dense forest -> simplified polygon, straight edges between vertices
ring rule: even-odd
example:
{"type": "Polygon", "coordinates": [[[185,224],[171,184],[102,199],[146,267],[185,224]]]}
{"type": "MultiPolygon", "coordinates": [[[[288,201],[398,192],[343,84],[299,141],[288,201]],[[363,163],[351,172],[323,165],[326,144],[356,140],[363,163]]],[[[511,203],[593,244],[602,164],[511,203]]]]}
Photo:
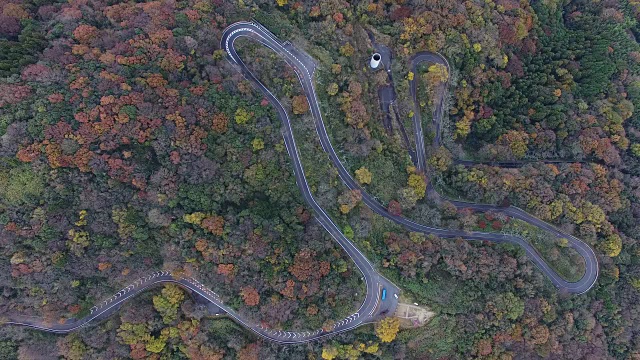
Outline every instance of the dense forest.
{"type": "Polygon", "coordinates": [[[237,50],[250,69],[287,106],[309,184],[318,202],[382,273],[401,287],[403,300],[429,307],[437,315],[425,327],[401,330],[394,339],[382,336],[381,326],[370,325],[314,343],[284,347],[262,340],[231,320],[211,317],[205,304],[172,284],[141,294],[108,319],[65,336],[8,326],[0,327],[0,359],[465,359],[633,359],[640,356],[640,245],[640,118],[634,107],[640,107],[640,3],[625,0],[457,1],[367,0],[363,1],[211,0],[104,1],[100,0],[0,0],[0,321],[11,313],[35,316],[53,323],[87,315],[93,305],[150,271],[165,270],[198,278],[242,315],[276,329],[319,328],[350,313],[360,305],[366,291],[357,268],[306,207],[296,185],[275,110],[228,61],[219,43],[223,29],[236,21],[254,19],[312,56],[319,64],[315,77],[323,117],[334,146],[357,181],[394,213],[440,228],[514,233],[525,237],[559,274],[570,280],[581,277],[585,264],[566,244],[499,212],[480,213],[429,200],[425,193],[428,183],[448,197],[498,205],[513,204],[592,245],[598,256],[601,274],[595,287],[583,296],[559,293],[518,247],[413,234],[379,216],[361,202],[361,194],[346,189],[321,146],[297,74],[271,50],[249,39],[238,40],[237,50]],[[429,147],[426,175],[415,171],[398,123],[414,138],[409,80],[416,79],[427,145],[436,137],[431,114],[444,91],[445,115],[441,148],[429,147]],[[368,68],[374,39],[391,48],[394,85],[397,92],[392,130],[385,126],[385,115],[380,109],[378,89],[391,83],[386,73],[368,68]],[[450,75],[428,64],[410,72],[410,56],[421,49],[440,53],[450,61],[450,75]]]}

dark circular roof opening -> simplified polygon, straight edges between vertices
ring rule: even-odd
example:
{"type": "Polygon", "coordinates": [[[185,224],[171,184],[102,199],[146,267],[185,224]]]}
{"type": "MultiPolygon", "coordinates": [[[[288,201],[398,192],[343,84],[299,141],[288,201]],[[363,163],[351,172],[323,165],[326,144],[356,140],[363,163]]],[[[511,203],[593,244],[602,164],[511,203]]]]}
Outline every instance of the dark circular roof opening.
{"type": "Polygon", "coordinates": [[[373,55],[373,59],[377,61],[379,61],[381,58],[380,54],[376,53],[374,54],[373,55]]]}

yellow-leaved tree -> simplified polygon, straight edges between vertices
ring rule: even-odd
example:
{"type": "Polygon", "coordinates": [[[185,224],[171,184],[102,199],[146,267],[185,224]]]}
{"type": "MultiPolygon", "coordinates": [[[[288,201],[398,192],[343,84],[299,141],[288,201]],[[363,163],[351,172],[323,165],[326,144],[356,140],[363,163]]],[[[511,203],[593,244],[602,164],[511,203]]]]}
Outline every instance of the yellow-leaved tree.
{"type": "Polygon", "coordinates": [[[447,81],[449,76],[448,70],[445,65],[439,64],[434,64],[428,67],[428,71],[425,76],[430,85],[435,85],[438,83],[443,83],[447,81]]]}
{"type": "Polygon", "coordinates": [[[238,108],[235,114],[235,119],[236,123],[241,125],[246,123],[250,120],[253,115],[253,114],[242,108],[238,108]]]}
{"type": "Polygon", "coordinates": [[[164,324],[169,324],[177,319],[178,309],[181,303],[184,299],[184,293],[177,285],[169,284],[162,289],[161,294],[153,297],[153,302],[154,308],[162,315],[164,324]]]}
{"type": "Polygon", "coordinates": [[[309,105],[307,99],[304,95],[293,96],[292,105],[293,113],[297,115],[301,115],[307,113],[309,110],[309,105]]]}
{"type": "Polygon", "coordinates": [[[379,339],[383,342],[388,343],[394,340],[399,330],[400,323],[398,318],[392,317],[387,317],[379,322],[376,327],[375,332],[379,339]]]}
{"type": "Polygon", "coordinates": [[[408,186],[413,189],[418,199],[420,199],[424,198],[426,191],[426,183],[424,177],[418,174],[411,174],[408,179],[408,186]]]}
{"type": "Polygon", "coordinates": [[[606,238],[604,242],[601,243],[601,248],[607,255],[611,257],[615,257],[619,255],[621,251],[622,247],[622,240],[618,234],[611,234],[606,238]]]}
{"type": "Polygon", "coordinates": [[[434,154],[428,161],[429,165],[439,172],[445,172],[453,163],[452,156],[449,150],[444,147],[445,146],[440,146],[434,154]]]}
{"type": "Polygon", "coordinates": [[[326,345],[323,347],[322,354],[322,359],[327,360],[331,360],[335,359],[338,355],[338,349],[335,347],[330,345],[326,345]]]}
{"type": "Polygon", "coordinates": [[[370,171],[366,168],[364,166],[359,169],[355,171],[356,179],[360,184],[370,184],[372,180],[372,175],[370,171]]]}

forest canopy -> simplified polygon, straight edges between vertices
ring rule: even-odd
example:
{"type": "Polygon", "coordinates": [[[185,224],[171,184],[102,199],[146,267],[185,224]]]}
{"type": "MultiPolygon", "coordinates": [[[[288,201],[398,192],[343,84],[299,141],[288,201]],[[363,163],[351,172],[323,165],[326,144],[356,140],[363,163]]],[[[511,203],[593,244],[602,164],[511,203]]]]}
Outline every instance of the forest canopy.
{"type": "Polygon", "coordinates": [[[427,306],[438,314],[427,326],[404,330],[395,319],[299,347],[279,347],[256,337],[229,319],[216,319],[199,299],[170,284],[141,294],[108,319],[71,335],[44,334],[18,327],[0,326],[0,358],[36,359],[145,358],[210,359],[567,358],[630,359],[640,355],[640,250],[637,243],[640,227],[640,89],[640,5],[632,1],[385,1],[200,0],[112,1],[0,0],[0,318],[17,313],[59,323],[86,315],[93,306],[150,271],[161,269],[199,279],[242,315],[271,329],[324,328],[359,308],[366,287],[352,261],[315,218],[298,191],[276,111],[229,62],[219,43],[223,30],[235,21],[255,19],[283,40],[289,40],[316,60],[315,85],[331,141],[356,181],[393,213],[428,225],[459,230],[514,233],[525,237],[561,276],[580,278],[584,265],[565,239],[553,239],[499,212],[479,212],[429,200],[430,186],[449,197],[504,206],[511,204],[588,243],[596,252],[601,270],[595,288],[583,295],[559,293],[518,247],[411,233],[374,214],[362,201],[362,193],[345,188],[320,145],[307,101],[294,70],[271,50],[248,38],[237,42],[238,52],[252,72],[281,100],[289,114],[309,185],[321,205],[380,272],[401,287],[403,300],[427,306]],[[413,106],[408,81],[416,81],[428,158],[425,174],[414,167],[406,145],[413,144],[413,106]],[[371,71],[368,60],[376,45],[372,39],[391,49],[393,84],[385,71],[371,71]],[[411,70],[410,56],[425,49],[447,57],[451,70],[431,63],[411,70]],[[441,146],[431,147],[437,135],[431,120],[440,100],[445,104],[441,146]],[[398,94],[385,117],[378,90],[393,85],[398,94]]]}

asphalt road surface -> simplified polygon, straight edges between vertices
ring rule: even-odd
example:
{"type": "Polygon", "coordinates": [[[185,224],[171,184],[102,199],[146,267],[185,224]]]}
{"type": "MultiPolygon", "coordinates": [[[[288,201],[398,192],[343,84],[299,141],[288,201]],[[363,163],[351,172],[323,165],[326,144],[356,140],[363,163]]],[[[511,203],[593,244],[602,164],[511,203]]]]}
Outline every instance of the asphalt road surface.
{"type": "MultiPolygon", "coordinates": [[[[231,63],[266,97],[276,110],[283,125],[284,142],[291,160],[296,181],[306,203],[314,212],[316,218],[354,262],[361,273],[366,284],[366,296],[359,309],[351,315],[336,322],[331,328],[305,331],[287,331],[267,328],[243,317],[225,304],[218,295],[193,278],[175,277],[165,271],[154,273],[137,281],[121,290],[112,297],[91,308],[89,316],[79,319],[71,319],[64,323],[49,323],[40,319],[24,316],[10,316],[2,319],[2,324],[19,325],[55,333],[68,333],[108,317],[120,308],[122,304],[139,293],[159,284],[174,283],[201,297],[225,312],[237,322],[265,339],[284,344],[303,343],[353,329],[361,325],[372,322],[384,315],[393,313],[397,304],[396,294],[401,292],[394,284],[380,275],[368,260],[342,232],[315,200],[306,180],[288,115],[279,101],[249,70],[238,55],[234,47],[234,41],[240,37],[248,37],[273,50],[295,70],[307,98],[321,144],[337,170],[341,179],[348,188],[360,190],[365,204],[378,214],[403,226],[408,230],[448,238],[463,238],[467,240],[484,240],[500,243],[511,243],[522,247],[529,258],[550,280],[557,287],[571,293],[584,293],[592,287],[598,276],[597,258],[591,248],[579,240],[534,217],[519,209],[511,207],[501,210],[514,217],[520,218],[553,234],[567,238],[573,248],[585,258],[586,270],[584,275],[578,282],[568,282],[559,276],[524,239],[512,235],[442,229],[426,226],[402,217],[393,215],[370,195],[360,187],[343,165],[332,146],[323,121],[313,81],[316,66],[315,61],[286,42],[282,42],[261,25],[255,22],[237,22],[224,30],[220,45],[226,52],[231,63]],[[387,290],[386,300],[381,300],[380,293],[383,288],[387,290]]],[[[414,61],[446,61],[442,56],[430,53],[419,53],[414,57],[414,61]]],[[[496,206],[458,202],[454,202],[455,206],[486,210],[495,210],[496,206]]],[[[424,143],[422,139],[421,156],[424,164],[424,143]]],[[[412,93],[417,108],[414,82],[412,93]]],[[[415,133],[423,138],[421,128],[415,133]]],[[[435,112],[442,115],[442,108],[435,112]]]]}
{"type": "Polygon", "coordinates": [[[392,134],[393,130],[392,125],[390,113],[390,107],[395,99],[393,98],[394,92],[392,86],[381,86],[378,90],[378,95],[380,100],[380,104],[382,111],[385,115],[385,119],[383,124],[388,133],[392,134]]]}
{"type": "MultiPolygon", "coordinates": [[[[567,292],[580,294],[586,292],[595,284],[598,274],[598,263],[596,255],[588,245],[573,236],[561,232],[553,226],[542,221],[517,208],[510,207],[507,213],[569,240],[569,244],[585,259],[585,273],[579,281],[575,282],[566,281],[549,266],[535,249],[523,238],[512,235],[496,233],[470,232],[459,230],[442,229],[423,225],[403,217],[390,214],[374,197],[369,194],[355,181],[350,173],[344,166],[332,146],[323,121],[313,82],[314,63],[308,59],[295,57],[295,49],[286,49],[284,54],[276,50],[296,71],[306,96],[309,101],[312,115],[315,121],[316,129],[322,146],[336,168],[341,179],[345,185],[351,189],[361,190],[362,196],[362,201],[376,213],[403,226],[411,231],[437,235],[446,238],[462,238],[469,240],[491,241],[498,243],[511,243],[521,247],[529,258],[550,280],[557,287],[567,292]]],[[[421,52],[412,58],[412,63],[416,64],[422,61],[442,61],[449,70],[448,62],[441,55],[425,52],[421,52]]],[[[497,210],[504,211],[496,206],[459,202],[453,204],[460,207],[474,207],[478,209],[497,210]]],[[[443,112],[441,100],[439,106],[435,112],[437,116],[436,123],[439,123],[443,112]]],[[[424,160],[424,143],[422,139],[421,155],[424,160]]],[[[257,23],[256,28],[266,30],[257,23]]],[[[266,46],[273,48],[274,44],[270,44],[266,46]]],[[[435,139],[440,139],[438,134],[435,139]]],[[[423,135],[421,130],[418,134],[423,135]]],[[[275,36],[270,37],[275,40],[275,36]]]]}
{"type": "MultiPolygon", "coordinates": [[[[449,201],[458,208],[468,208],[479,211],[495,211],[504,213],[509,216],[526,222],[544,230],[558,238],[566,238],[572,248],[582,256],[585,262],[585,272],[582,278],[576,282],[568,282],[555,272],[541,257],[537,251],[522,238],[514,236],[501,234],[500,238],[494,237],[486,238],[486,240],[497,242],[509,242],[518,244],[523,248],[530,259],[550,280],[556,287],[567,292],[581,294],[592,288],[596,281],[599,273],[599,267],[596,254],[590,246],[570,234],[562,232],[554,226],[541,220],[514,206],[503,207],[487,204],[480,204],[450,199],[444,197],[437,193],[430,182],[428,186],[428,196],[436,202],[449,201]]],[[[414,115],[412,119],[414,124],[418,162],[418,169],[426,169],[426,158],[419,102],[417,98],[417,75],[415,75],[414,80],[410,81],[410,94],[414,103],[414,115]]],[[[435,137],[433,143],[434,150],[440,146],[442,133],[441,126],[444,110],[444,93],[449,85],[447,80],[439,94],[433,114],[433,120],[435,127],[435,137]]],[[[446,58],[439,54],[425,51],[415,54],[411,59],[411,71],[417,74],[417,66],[423,62],[440,64],[446,67],[448,74],[451,74],[450,66],[446,58]]],[[[517,167],[532,162],[524,161],[515,161],[513,162],[499,162],[486,164],[508,167],[517,167]]],[[[487,233],[474,232],[459,236],[471,240],[477,240],[476,235],[487,233]]],[[[468,166],[478,164],[471,161],[458,160],[454,163],[468,166]]],[[[567,161],[557,160],[550,160],[543,163],[561,163],[567,161]]]]}
{"type": "Polygon", "coordinates": [[[248,69],[236,52],[233,42],[240,37],[249,37],[274,50],[286,60],[296,71],[306,92],[313,94],[314,113],[319,114],[312,83],[315,62],[306,55],[299,52],[289,44],[282,42],[260,25],[255,23],[240,22],[229,26],[224,32],[220,44],[225,49],[232,64],[259,89],[275,108],[283,124],[284,141],[291,160],[296,181],[306,203],[313,210],[318,221],[341,246],[359,269],[366,284],[366,296],[359,309],[354,313],[345,318],[335,322],[331,329],[319,329],[307,331],[286,331],[266,328],[262,325],[249,321],[224,304],[219,296],[193,278],[174,278],[169,272],[158,272],[139,280],[120,291],[114,296],[91,309],[91,313],[86,317],[61,324],[47,323],[39,319],[22,316],[13,316],[6,319],[3,324],[20,325],[55,333],[67,333],[81,328],[92,322],[104,319],[119,309],[124,302],[150,287],[164,283],[174,283],[199,295],[224,311],[237,322],[264,338],[281,344],[303,343],[350,330],[364,324],[370,323],[380,318],[382,314],[393,314],[398,302],[396,295],[400,292],[399,288],[378,273],[368,260],[350,240],[346,238],[339,228],[319,205],[314,198],[307,183],[287,113],[279,101],[248,69]],[[382,289],[386,289],[387,295],[385,301],[381,300],[380,294],[382,289]]]}
{"type": "MultiPolygon", "coordinates": [[[[414,132],[416,139],[417,169],[423,172],[426,168],[426,160],[424,139],[425,137],[423,131],[419,103],[417,99],[417,80],[418,78],[417,67],[420,63],[425,62],[435,63],[444,65],[450,71],[448,61],[444,57],[438,54],[430,52],[419,52],[412,57],[410,66],[415,78],[409,82],[410,88],[410,93],[414,103],[414,114],[412,119],[414,124],[414,132]]],[[[435,143],[440,143],[440,135],[441,137],[440,125],[444,109],[443,104],[444,90],[439,95],[434,114],[434,123],[436,127],[435,134],[435,143]]],[[[448,81],[443,87],[448,88],[448,81]]]]}

